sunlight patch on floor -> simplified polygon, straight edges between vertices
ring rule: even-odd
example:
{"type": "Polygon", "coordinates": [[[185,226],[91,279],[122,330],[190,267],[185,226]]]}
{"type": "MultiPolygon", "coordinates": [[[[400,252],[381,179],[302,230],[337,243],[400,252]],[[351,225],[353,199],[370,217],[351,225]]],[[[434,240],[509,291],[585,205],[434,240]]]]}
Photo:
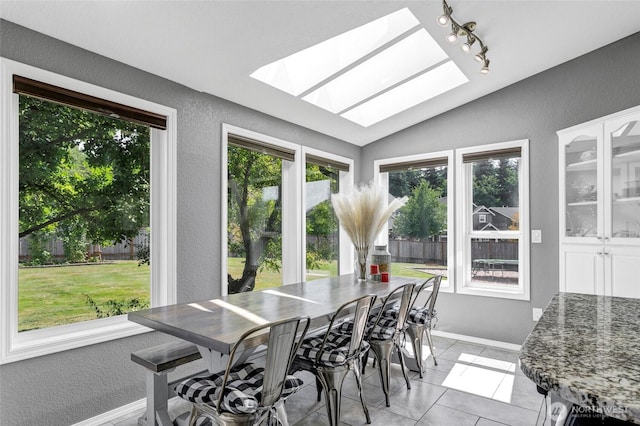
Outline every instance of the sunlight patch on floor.
{"type": "Polygon", "coordinates": [[[511,397],[514,383],[515,363],[488,358],[470,354],[462,353],[443,382],[442,386],[462,391],[508,403],[511,402],[511,397]]]}

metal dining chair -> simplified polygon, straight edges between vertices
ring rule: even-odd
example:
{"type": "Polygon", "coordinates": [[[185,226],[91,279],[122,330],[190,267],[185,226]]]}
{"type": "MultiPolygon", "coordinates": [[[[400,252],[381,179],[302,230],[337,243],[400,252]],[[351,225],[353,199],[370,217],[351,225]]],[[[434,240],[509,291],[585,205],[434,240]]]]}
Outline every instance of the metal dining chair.
{"type": "Polygon", "coordinates": [[[423,347],[423,339],[426,334],[434,365],[438,365],[435,355],[431,330],[437,322],[437,313],[435,309],[435,304],[437,299],[442,278],[442,276],[434,276],[416,288],[415,295],[409,313],[407,321],[407,333],[411,340],[416,361],[419,371],[419,377],[422,378],[424,370],[423,347]],[[414,306],[422,290],[432,289],[431,294],[425,302],[423,306],[414,306]]]}
{"type": "Polygon", "coordinates": [[[176,388],[177,395],[192,403],[190,425],[195,426],[197,419],[204,417],[210,419],[216,425],[254,425],[264,423],[270,425],[275,418],[283,425],[288,425],[283,401],[302,387],[302,380],[288,373],[296,353],[309,327],[310,321],[308,316],[299,316],[258,326],[244,333],[234,345],[230,353],[226,369],[217,373],[200,375],[181,382],[176,388]],[[247,339],[268,331],[269,332],[264,367],[248,362],[234,366],[237,350],[241,354],[247,339]]]}
{"type": "Polygon", "coordinates": [[[377,362],[380,379],[385,398],[386,406],[390,407],[389,389],[390,385],[391,359],[394,348],[400,361],[401,369],[407,385],[407,389],[411,389],[410,381],[406,370],[403,353],[401,349],[400,343],[405,327],[415,285],[413,282],[397,288],[386,297],[377,315],[371,317],[368,324],[366,340],[374,353],[377,362]],[[397,303],[398,310],[395,318],[384,314],[392,307],[397,303]]]}
{"type": "MultiPolygon", "coordinates": [[[[437,365],[431,333],[431,330],[437,322],[437,313],[435,309],[435,303],[437,299],[442,278],[441,276],[433,276],[425,281],[421,284],[415,287],[410,306],[405,328],[412,342],[414,356],[419,370],[420,377],[422,378],[425,366],[423,360],[423,339],[426,334],[435,366],[437,365]],[[425,302],[423,306],[416,306],[417,301],[424,291],[431,289],[431,293],[425,302]]],[[[383,315],[394,319],[398,317],[399,305],[396,304],[383,311],[383,315]]]]}
{"type": "MultiPolygon", "coordinates": [[[[368,350],[369,346],[364,340],[365,329],[371,308],[376,298],[376,295],[368,295],[353,300],[342,305],[332,317],[329,326],[325,332],[308,336],[300,346],[291,368],[292,372],[303,370],[310,371],[315,375],[317,386],[321,387],[325,396],[326,406],[330,426],[338,426],[340,417],[341,397],[341,391],[344,380],[349,371],[354,372],[361,402],[367,423],[371,423],[368,409],[362,395],[362,384],[360,372],[360,361],[364,353],[368,350]],[[354,324],[349,333],[342,333],[337,331],[339,324],[346,319],[354,324]]],[[[318,401],[320,398],[320,389],[318,389],[318,401]]]]}

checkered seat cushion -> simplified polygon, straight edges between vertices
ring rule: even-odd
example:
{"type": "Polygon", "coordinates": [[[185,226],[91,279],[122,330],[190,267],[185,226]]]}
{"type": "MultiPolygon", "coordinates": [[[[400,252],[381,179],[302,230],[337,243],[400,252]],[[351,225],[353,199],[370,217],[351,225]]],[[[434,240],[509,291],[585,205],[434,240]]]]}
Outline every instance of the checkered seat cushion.
{"type": "MultiPolygon", "coordinates": [[[[330,332],[319,360],[317,361],[319,365],[330,367],[337,367],[346,364],[349,360],[348,353],[351,335],[342,333],[336,329],[330,332]]],[[[308,337],[303,340],[296,354],[298,357],[309,361],[315,363],[325,335],[321,334],[319,335],[313,335],[308,337]]],[[[368,343],[363,341],[359,352],[367,351],[369,347],[368,343]]]]}
{"type": "Polygon", "coordinates": [[[428,307],[419,307],[417,308],[415,307],[410,310],[409,314],[408,321],[418,324],[422,324],[427,325],[432,322],[437,322],[437,313],[434,308],[433,315],[429,315],[428,307]]]}
{"type": "MultiPolygon", "coordinates": [[[[254,413],[258,410],[261,396],[264,373],[264,369],[248,362],[241,365],[234,367],[230,373],[224,392],[221,409],[235,414],[249,414],[254,413]]],[[[203,403],[216,407],[220,390],[224,377],[224,371],[212,375],[208,374],[193,377],[182,382],[175,389],[178,396],[193,403],[203,403]]],[[[300,389],[303,384],[302,380],[292,375],[287,375],[285,381],[282,397],[286,398],[300,389]]]]}
{"type": "MultiPolygon", "coordinates": [[[[367,324],[365,331],[365,337],[376,340],[387,340],[392,338],[395,332],[397,321],[395,318],[386,316],[383,315],[376,325],[375,323],[378,315],[370,315],[367,324]]],[[[347,334],[351,334],[353,327],[353,321],[344,321],[337,329],[340,333],[347,334]]]]}
{"type": "Polygon", "coordinates": [[[398,318],[399,310],[399,304],[395,304],[391,306],[389,306],[384,310],[383,315],[385,317],[396,319],[398,318]]]}
{"type": "MultiPolygon", "coordinates": [[[[415,307],[410,310],[409,315],[407,321],[412,322],[417,324],[421,324],[428,325],[429,321],[437,322],[437,313],[434,309],[433,315],[429,317],[428,307],[415,307]]],[[[395,305],[385,310],[383,316],[391,318],[397,319],[399,310],[399,305],[395,305]]]]}

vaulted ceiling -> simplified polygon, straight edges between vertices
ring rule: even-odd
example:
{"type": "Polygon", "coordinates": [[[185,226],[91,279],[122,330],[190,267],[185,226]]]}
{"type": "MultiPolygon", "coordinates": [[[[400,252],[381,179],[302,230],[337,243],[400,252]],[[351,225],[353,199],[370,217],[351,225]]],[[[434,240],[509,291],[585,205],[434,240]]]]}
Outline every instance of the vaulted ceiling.
{"type": "MultiPolygon", "coordinates": [[[[490,74],[480,74],[480,64],[469,55],[461,51],[460,44],[449,44],[444,40],[450,30],[437,25],[436,18],[443,13],[440,0],[406,1],[395,0],[277,1],[262,0],[250,1],[119,1],[115,0],[37,1],[0,0],[0,17],[4,19],[179,83],[360,146],[364,145],[608,44],[640,30],[640,1],[590,1],[450,0],[454,18],[459,22],[476,21],[476,32],[489,47],[490,74]],[[255,79],[249,76],[259,68],[399,10],[407,8],[417,20],[417,27],[426,29],[467,78],[468,82],[371,125],[365,127],[255,79]]],[[[356,64],[381,53],[379,49],[371,52],[356,64]]]]}

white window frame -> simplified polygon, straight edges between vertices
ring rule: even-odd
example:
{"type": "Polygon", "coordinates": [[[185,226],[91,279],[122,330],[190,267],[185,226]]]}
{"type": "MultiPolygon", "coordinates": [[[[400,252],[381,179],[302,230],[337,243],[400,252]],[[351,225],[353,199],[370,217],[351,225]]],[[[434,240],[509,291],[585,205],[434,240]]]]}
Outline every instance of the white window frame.
{"type": "Polygon", "coordinates": [[[302,240],[299,236],[304,208],[299,201],[303,186],[302,179],[304,162],[300,160],[301,156],[301,146],[286,141],[228,124],[222,123],[221,155],[222,162],[221,173],[221,250],[222,255],[221,270],[221,295],[228,295],[227,259],[228,241],[227,229],[228,219],[228,198],[227,194],[228,180],[228,134],[234,134],[278,146],[284,147],[295,151],[295,162],[282,161],[282,285],[303,281],[303,249],[302,240]]]}
{"type": "Polygon", "coordinates": [[[18,333],[18,256],[19,250],[18,227],[18,121],[19,95],[13,93],[12,82],[14,74],[166,116],[168,125],[166,131],[151,129],[151,226],[153,234],[151,241],[151,307],[176,303],[176,202],[177,114],[175,109],[137,98],[0,57],[0,261],[0,346],[0,364],[8,363],[152,331],[147,328],[128,321],[126,315],[106,318],[18,333]]]}
{"type": "MultiPolygon", "coordinates": [[[[302,155],[305,160],[307,154],[309,154],[329,160],[344,163],[349,165],[349,172],[339,172],[339,185],[340,191],[345,191],[354,186],[354,163],[353,159],[345,157],[308,147],[302,147],[302,155]]],[[[353,273],[355,260],[353,244],[343,228],[339,225],[339,241],[338,245],[339,249],[339,267],[338,274],[341,275],[353,273]]],[[[302,209],[302,223],[301,234],[304,239],[302,244],[303,250],[303,277],[306,277],[306,215],[303,207],[302,209]]],[[[306,206],[306,191],[303,190],[301,197],[301,206],[306,206]]],[[[306,171],[306,159],[302,168],[306,171]]],[[[307,180],[303,175],[304,182],[307,180]]]]}
{"type": "MultiPolygon", "coordinates": [[[[221,132],[221,230],[221,248],[222,258],[220,279],[222,284],[220,290],[222,295],[228,295],[227,259],[228,237],[226,232],[228,221],[228,198],[227,194],[228,178],[228,135],[232,134],[294,150],[295,160],[291,162],[283,161],[282,180],[283,191],[282,212],[282,285],[302,282],[306,274],[306,234],[305,195],[304,186],[305,180],[306,154],[310,154],[336,161],[349,164],[349,172],[340,173],[340,188],[347,188],[354,185],[353,159],[307,147],[223,122],[221,132]]],[[[339,274],[353,273],[353,266],[354,261],[352,245],[345,243],[350,241],[341,228],[339,237],[340,257],[340,267],[339,274]]]]}
{"type": "Polygon", "coordinates": [[[456,150],[456,206],[458,206],[456,214],[456,257],[458,265],[456,273],[457,281],[457,293],[465,294],[522,300],[530,300],[530,260],[529,237],[529,166],[528,139],[512,141],[465,148],[456,150]],[[519,171],[519,231],[473,231],[473,216],[470,212],[473,200],[472,183],[472,164],[464,164],[462,157],[466,154],[505,149],[518,147],[522,150],[519,171]],[[471,238],[497,238],[502,239],[510,237],[519,239],[519,284],[515,290],[513,286],[499,284],[483,286],[471,284],[471,238]]]}
{"type": "Polygon", "coordinates": [[[479,223],[487,223],[486,216],[486,214],[479,214],[478,219],[479,223]]]}
{"type": "MultiPolygon", "coordinates": [[[[381,187],[387,194],[389,190],[388,179],[388,172],[380,173],[380,167],[387,164],[406,163],[423,160],[427,160],[439,158],[447,158],[447,248],[447,280],[443,280],[439,291],[452,293],[455,289],[455,249],[454,245],[455,241],[454,237],[455,233],[455,218],[454,175],[454,150],[443,151],[404,156],[374,160],[373,178],[375,183],[381,187]]],[[[388,225],[386,224],[377,239],[375,244],[388,245],[388,225]]]]}

